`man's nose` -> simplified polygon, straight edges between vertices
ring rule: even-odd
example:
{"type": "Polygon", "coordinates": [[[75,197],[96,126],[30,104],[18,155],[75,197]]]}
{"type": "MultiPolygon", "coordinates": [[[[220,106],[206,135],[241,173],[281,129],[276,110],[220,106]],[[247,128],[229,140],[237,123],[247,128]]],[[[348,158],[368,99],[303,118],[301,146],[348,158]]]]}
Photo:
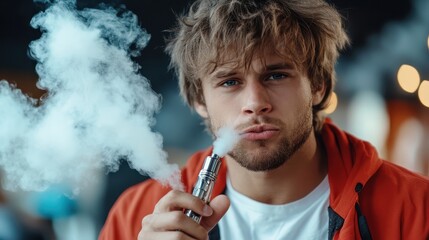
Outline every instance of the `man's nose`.
{"type": "Polygon", "coordinates": [[[242,110],[243,114],[252,114],[259,115],[266,114],[272,111],[272,107],[269,92],[267,88],[259,81],[249,82],[249,83],[246,87],[244,97],[244,104],[242,110]]]}

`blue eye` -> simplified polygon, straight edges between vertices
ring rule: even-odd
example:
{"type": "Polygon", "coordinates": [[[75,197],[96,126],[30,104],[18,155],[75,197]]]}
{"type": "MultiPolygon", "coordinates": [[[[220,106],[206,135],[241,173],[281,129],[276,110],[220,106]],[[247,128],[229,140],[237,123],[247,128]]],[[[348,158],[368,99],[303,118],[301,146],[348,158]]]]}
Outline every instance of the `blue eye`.
{"type": "Polygon", "coordinates": [[[238,81],[234,80],[228,80],[224,82],[220,85],[227,87],[232,86],[239,84],[238,83],[238,81]]]}
{"type": "Polygon", "coordinates": [[[287,77],[287,75],[285,74],[279,73],[276,73],[269,75],[270,76],[266,79],[269,80],[277,80],[282,79],[287,77]]]}

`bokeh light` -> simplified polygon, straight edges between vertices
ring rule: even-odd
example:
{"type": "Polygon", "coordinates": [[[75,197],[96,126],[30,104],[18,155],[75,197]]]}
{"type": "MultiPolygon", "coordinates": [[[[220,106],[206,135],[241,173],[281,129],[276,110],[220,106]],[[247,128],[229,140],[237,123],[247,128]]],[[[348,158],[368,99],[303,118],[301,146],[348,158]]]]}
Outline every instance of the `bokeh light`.
{"type": "Polygon", "coordinates": [[[420,76],[417,70],[412,66],[405,64],[403,64],[399,69],[397,74],[398,82],[402,89],[407,92],[411,93],[415,92],[418,88],[420,83],[420,76]]]}
{"type": "Polygon", "coordinates": [[[333,92],[330,97],[329,103],[327,109],[326,107],[325,112],[326,114],[330,114],[332,113],[336,110],[338,103],[338,98],[335,92],[333,92]]]}
{"type": "Polygon", "coordinates": [[[429,82],[428,80],[424,80],[420,85],[418,92],[418,96],[420,101],[424,106],[429,107],[429,82]]]}

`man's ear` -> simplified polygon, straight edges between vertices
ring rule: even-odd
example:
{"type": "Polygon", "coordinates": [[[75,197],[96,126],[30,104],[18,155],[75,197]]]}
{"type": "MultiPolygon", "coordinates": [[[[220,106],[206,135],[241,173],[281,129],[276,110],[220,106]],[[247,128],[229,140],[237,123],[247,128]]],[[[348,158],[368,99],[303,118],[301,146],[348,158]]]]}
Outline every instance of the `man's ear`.
{"type": "Polygon", "coordinates": [[[325,82],[322,82],[320,86],[313,94],[313,101],[312,105],[315,106],[319,104],[320,104],[323,99],[325,95],[326,90],[326,86],[325,82]]]}
{"type": "Polygon", "coordinates": [[[208,118],[208,114],[206,105],[202,103],[195,101],[194,104],[195,111],[204,119],[208,118]]]}

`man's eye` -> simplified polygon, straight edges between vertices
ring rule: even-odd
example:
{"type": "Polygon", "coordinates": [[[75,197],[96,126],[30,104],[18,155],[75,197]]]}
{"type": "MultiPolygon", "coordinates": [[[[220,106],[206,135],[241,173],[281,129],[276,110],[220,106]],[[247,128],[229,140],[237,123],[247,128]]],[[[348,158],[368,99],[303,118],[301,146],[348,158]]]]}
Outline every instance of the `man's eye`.
{"type": "Polygon", "coordinates": [[[233,86],[238,84],[238,81],[234,80],[226,80],[228,81],[224,81],[221,85],[221,86],[230,87],[228,86],[233,86]]]}
{"type": "Polygon", "coordinates": [[[277,80],[282,79],[287,77],[287,75],[282,73],[273,73],[275,74],[270,74],[267,79],[268,80],[277,80]]]}

